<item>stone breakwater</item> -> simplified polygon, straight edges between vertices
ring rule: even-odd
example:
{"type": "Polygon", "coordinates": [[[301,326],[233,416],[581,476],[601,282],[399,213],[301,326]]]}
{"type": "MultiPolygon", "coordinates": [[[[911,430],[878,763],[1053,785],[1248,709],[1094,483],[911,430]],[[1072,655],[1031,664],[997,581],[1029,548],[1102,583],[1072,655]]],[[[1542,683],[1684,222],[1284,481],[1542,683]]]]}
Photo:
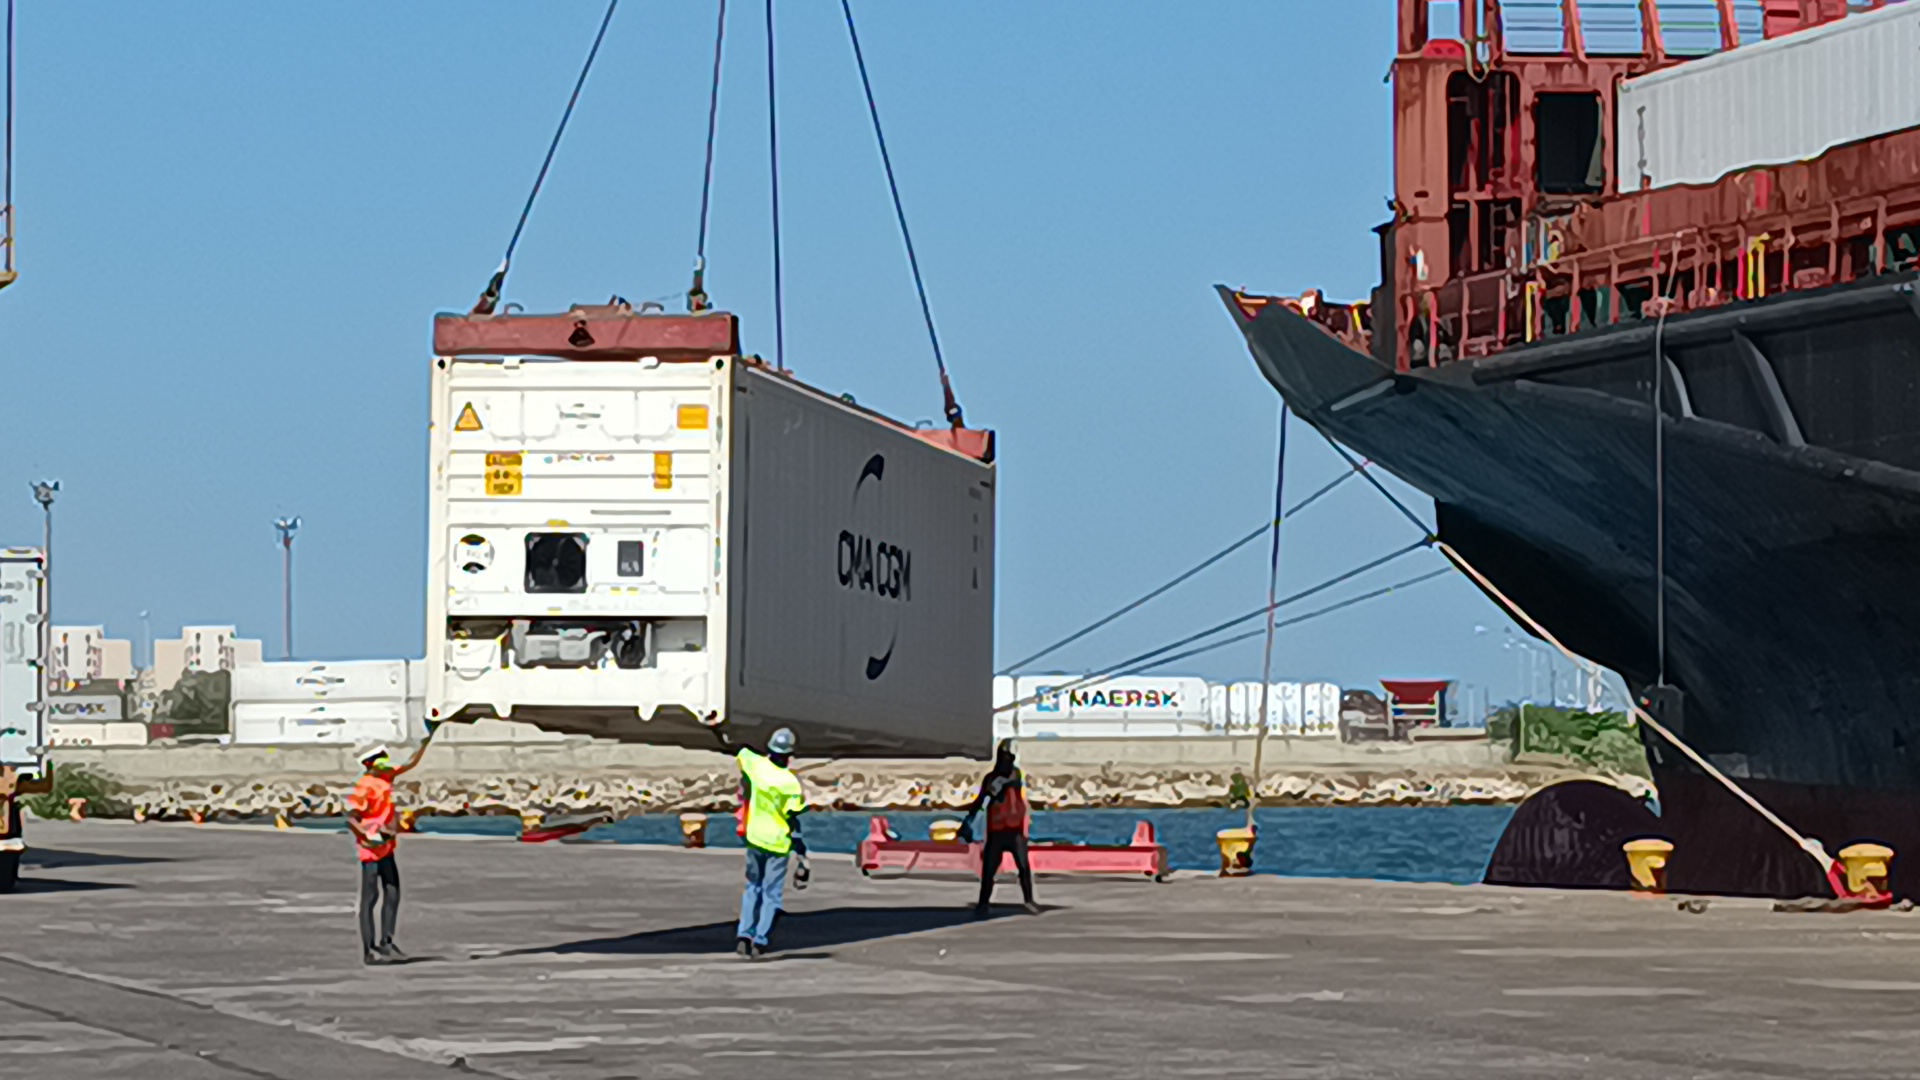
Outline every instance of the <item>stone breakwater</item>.
{"type": "MultiPolygon", "coordinates": [[[[633,775],[432,775],[403,777],[396,785],[396,802],[404,809],[436,816],[607,813],[617,817],[650,812],[724,812],[734,808],[735,773],[728,761],[724,768],[684,769],[633,775]]],[[[1274,772],[1258,785],[1262,804],[1278,806],[1424,806],[1516,803],[1545,784],[1583,774],[1538,766],[1506,769],[1312,770],[1274,772]]],[[[355,777],[347,774],[333,777],[262,777],[247,779],[116,779],[115,804],[95,811],[160,819],[342,815],[355,777]]],[[[1044,809],[1217,807],[1233,801],[1233,769],[1090,770],[1053,767],[1026,770],[1030,800],[1044,809]]],[[[984,766],[906,768],[904,762],[883,768],[855,763],[812,767],[802,774],[811,804],[827,810],[959,809],[973,799],[984,766]]],[[[1611,778],[1636,794],[1648,790],[1644,780],[1611,778]]]]}

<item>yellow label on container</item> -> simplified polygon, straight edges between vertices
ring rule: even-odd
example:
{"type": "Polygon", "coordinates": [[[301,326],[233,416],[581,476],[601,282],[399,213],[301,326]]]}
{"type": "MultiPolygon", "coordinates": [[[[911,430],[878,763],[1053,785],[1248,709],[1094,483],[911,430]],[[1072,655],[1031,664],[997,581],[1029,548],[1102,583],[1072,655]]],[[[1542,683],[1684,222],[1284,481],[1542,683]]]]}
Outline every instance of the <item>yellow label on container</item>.
{"type": "Polygon", "coordinates": [[[518,452],[489,452],[486,456],[485,488],[488,496],[516,496],[521,494],[523,485],[522,454],[518,452]]]}
{"type": "Polygon", "coordinates": [[[655,452],[654,457],[653,480],[655,489],[660,490],[671,489],[673,483],[672,462],[672,454],[668,452],[655,452]]]}
{"type": "Polygon", "coordinates": [[[683,430],[706,430],[709,426],[709,411],[707,405],[695,404],[683,404],[677,408],[677,427],[683,430]]]}
{"type": "Polygon", "coordinates": [[[482,430],[482,423],[472,403],[470,402],[464,405],[456,420],[455,431],[460,432],[476,432],[482,430]]]}

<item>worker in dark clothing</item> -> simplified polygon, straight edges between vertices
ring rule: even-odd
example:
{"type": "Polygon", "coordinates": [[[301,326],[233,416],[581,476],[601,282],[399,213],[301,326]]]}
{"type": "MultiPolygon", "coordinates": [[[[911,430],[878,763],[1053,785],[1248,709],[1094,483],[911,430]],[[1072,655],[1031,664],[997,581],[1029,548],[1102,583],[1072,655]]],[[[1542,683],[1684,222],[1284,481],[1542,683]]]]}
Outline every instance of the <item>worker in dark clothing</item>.
{"type": "Polygon", "coordinates": [[[980,895],[974,913],[976,917],[986,917],[990,911],[990,898],[1004,855],[1011,854],[1016,865],[1026,912],[1037,915],[1040,909],[1035,902],[1028,850],[1030,811],[1024,792],[1023,776],[1016,763],[1012,740],[1008,739],[999,743],[994,768],[983,780],[981,791],[969,808],[962,826],[962,835],[970,835],[972,821],[983,805],[987,810],[987,836],[982,854],[980,895]]]}

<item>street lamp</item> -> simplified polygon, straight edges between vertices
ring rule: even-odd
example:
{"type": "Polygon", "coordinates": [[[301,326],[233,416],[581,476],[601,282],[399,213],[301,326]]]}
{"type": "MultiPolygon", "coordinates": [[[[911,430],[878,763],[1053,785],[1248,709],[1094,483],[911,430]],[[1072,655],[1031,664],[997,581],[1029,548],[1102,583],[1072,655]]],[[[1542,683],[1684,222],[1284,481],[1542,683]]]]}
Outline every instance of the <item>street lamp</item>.
{"type": "Polygon", "coordinates": [[[274,523],[274,528],[278,531],[283,552],[283,659],[291,660],[292,656],[293,633],[292,610],[292,553],[294,537],[302,521],[298,516],[278,518],[274,523]]]}

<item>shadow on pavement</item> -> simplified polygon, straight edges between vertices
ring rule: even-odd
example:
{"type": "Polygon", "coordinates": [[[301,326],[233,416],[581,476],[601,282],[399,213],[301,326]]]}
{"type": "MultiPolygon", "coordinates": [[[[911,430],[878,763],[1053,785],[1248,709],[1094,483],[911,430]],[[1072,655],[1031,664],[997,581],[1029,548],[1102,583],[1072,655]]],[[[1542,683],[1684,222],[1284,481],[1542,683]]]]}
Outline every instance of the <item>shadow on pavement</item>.
{"type": "MultiPolygon", "coordinates": [[[[803,951],[815,951],[877,939],[918,933],[973,921],[966,906],[949,907],[906,907],[902,908],[846,907],[797,913],[782,913],[775,925],[772,938],[776,952],[788,955],[803,951]]],[[[660,955],[698,953],[730,953],[735,944],[735,919],[701,925],[646,932],[618,937],[592,939],[514,951],[503,955],[589,953],[619,955],[660,955]]]]}
{"type": "Polygon", "coordinates": [[[22,856],[22,865],[48,869],[60,869],[74,867],[112,866],[145,864],[172,861],[164,858],[148,856],[126,856],[30,847],[22,856]]]}
{"type": "Polygon", "coordinates": [[[125,884],[40,878],[23,874],[17,881],[11,892],[16,895],[25,894],[97,891],[127,888],[125,884]]]}

